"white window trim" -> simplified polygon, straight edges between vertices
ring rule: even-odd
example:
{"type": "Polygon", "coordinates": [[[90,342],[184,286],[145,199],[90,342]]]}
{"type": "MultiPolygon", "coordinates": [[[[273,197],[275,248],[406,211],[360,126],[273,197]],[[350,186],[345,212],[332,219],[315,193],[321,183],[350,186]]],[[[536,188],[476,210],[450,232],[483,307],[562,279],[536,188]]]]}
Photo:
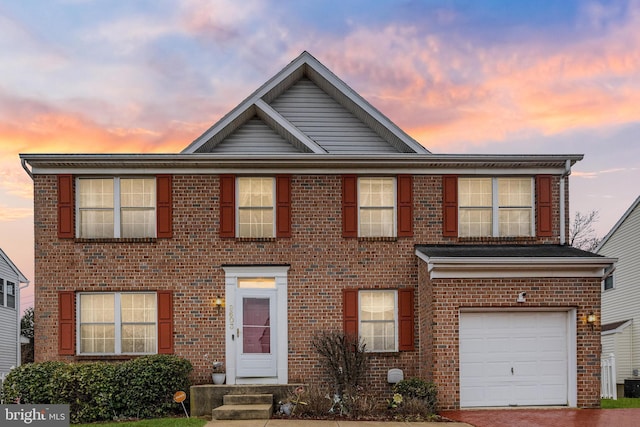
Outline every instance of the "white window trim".
{"type": "MultiPolygon", "coordinates": [[[[531,215],[530,228],[530,232],[529,236],[500,236],[499,228],[500,226],[499,218],[500,208],[499,201],[498,180],[507,178],[522,178],[524,177],[501,176],[491,176],[492,188],[492,204],[491,209],[492,215],[491,236],[486,236],[491,238],[510,237],[535,237],[536,216],[535,211],[535,183],[533,177],[525,177],[530,179],[531,193],[530,209],[531,215]]],[[[461,207],[458,202],[458,218],[460,218],[460,209],[466,209],[466,207],[461,207]]],[[[481,178],[479,177],[465,177],[462,178],[481,178]]],[[[467,236],[470,237],[485,237],[483,236],[467,236]]]]}
{"type": "MultiPolygon", "coordinates": [[[[394,350],[388,350],[366,349],[366,352],[375,353],[394,353],[399,351],[399,329],[398,306],[398,293],[397,289],[358,289],[358,335],[361,336],[361,326],[363,322],[361,315],[361,297],[363,292],[393,292],[394,296],[394,350]]],[[[371,321],[363,321],[366,323],[374,323],[371,321]]]]}
{"type": "MultiPolygon", "coordinates": [[[[357,179],[357,195],[358,237],[370,237],[374,238],[379,237],[386,237],[393,238],[397,237],[397,178],[389,176],[359,176],[357,179]],[[394,204],[393,202],[392,225],[392,236],[362,236],[361,227],[361,219],[360,215],[361,211],[361,202],[360,181],[363,177],[364,179],[379,178],[388,178],[392,179],[393,183],[392,187],[393,189],[393,196],[394,204]]],[[[383,208],[382,206],[378,208],[383,208]]]]}
{"type": "Polygon", "coordinates": [[[76,177],[75,204],[76,231],[75,231],[77,238],[96,239],[100,238],[81,236],[80,205],[79,207],[80,188],[79,181],[83,179],[113,179],[113,194],[114,198],[113,202],[114,234],[113,238],[121,238],[121,217],[122,213],[121,208],[121,197],[120,179],[152,179],[156,180],[155,188],[156,206],[153,207],[154,215],[153,236],[145,237],[146,238],[157,238],[157,181],[154,176],[82,176],[76,177]]]}
{"type": "Polygon", "coordinates": [[[276,180],[274,176],[236,176],[235,189],[235,234],[237,238],[259,239],[263,237],[249,236],[240,236],[240,207],[239,203],[240,197],[240,188],[239,182],[241,178],[268,178],[272,179],[272,206],[271,206],[273,214],[272,232],[272,236],[267,238],[276,238],[276,224],[277,220],[276,215],[276,180]]]}
{"type": "Polygon", "coordinates": [[[136,355],[144,355],[157,354],[158,350],[158,322],[157,317],[158,303],[157,292],[148,292],[126,291],[124,292],[79,292],[76,296],[76,354],[83,356],[103,356],[136,355]],[[137,352],[123,353],[121,347],[121,329],[122,325],[121,316],[121,305],[120,298],[123,293],[127,293],[155,295],[156,299],[156,318],[154,322],[155,326],[155,331],[156,345],[154,351],[150,353],[141,353],[137,352]],[[105,295],[114,294],[114,336],[115,344],[113,353],[85,353],[81,352],[81,308],[80,299],[81,295],[94,295],[96,294],[105,295]]]}
{"type": "Polygon", "coordinates": [[[616,289],[616,283],[615,274],[612,273],[603,280],[602,281],[602,292],[606,292],[609,291],[616,289]],[[605,285],[606,281],[610,276],[612,284],[611,288],[607,289],[606,290],[605,285]]]}

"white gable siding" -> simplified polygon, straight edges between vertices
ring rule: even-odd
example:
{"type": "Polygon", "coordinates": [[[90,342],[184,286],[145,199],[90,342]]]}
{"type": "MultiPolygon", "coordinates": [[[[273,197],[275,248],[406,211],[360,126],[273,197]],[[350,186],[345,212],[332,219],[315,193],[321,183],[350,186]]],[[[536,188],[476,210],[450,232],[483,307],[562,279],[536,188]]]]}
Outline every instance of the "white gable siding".
{"type": "MultiPolygon", "coordinates": [[[[618,261],[614,275],[614,288],[603,292],[602,297],[602,324],[606,324],[626,320],[633,319],[635,324],[640,321],[640,312],[638,308],[640,304],[640,247],[637,242],[640,237],[640,205],[638,205],[626,218],[598,251],[599,254],[609,257],[617,257],[618,261]]],[[[632,369],[640,368],[640,329],[632,326],[626,328],[624,333],[632,335],[627,339],[631,348],[630,355],[626,356],[624,351],[618,353],[618,345],[624,345],[620,338],[616,338],[616,361],[620,367],[625,366],[624,370],[618,367],[618,382],[631,374],[632,369]],[[631,360],[625,362],[627,357],[631,360]]]]}
{"type": "MultiPolygon", "coordinates": [[[[8,308],[3,305],[0,308],[0,372],[8,372],[12,366],[17,366],[17,340],[18,316],[19,308],[8,308]]],[[[15,283],[16,295],[20,285],[18,276],[2,258],[0,258],[0,276],[4,281],[6,293],[6,286],[7,280],[15,283]]],[[[16,305],[19,299],[16,296],[16,305]]],[[[6,298],[3,298],[5,305],[6,303],[6,298]]]]}
{"type": "Polygon", "coordinates": [[[274,131],[258,118],[253,118],[240,127],[234,132],[213,148],[211,152],[216,153],[300,153],[297,149],[274,131]]]}
{"type": "Polygon", "coordinates": [[[398,152],[398,150],[382,138],[358,118],[307,78],[303,78],[274,100],[270,106],[306,134],[329,153],[363,153],[398,152]]]}

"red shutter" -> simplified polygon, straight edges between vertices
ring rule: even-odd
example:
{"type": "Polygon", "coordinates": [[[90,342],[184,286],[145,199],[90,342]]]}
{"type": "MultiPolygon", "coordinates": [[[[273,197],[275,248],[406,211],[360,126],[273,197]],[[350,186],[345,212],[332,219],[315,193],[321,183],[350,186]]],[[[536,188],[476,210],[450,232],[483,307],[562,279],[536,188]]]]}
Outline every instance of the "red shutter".
{"type": "Polygon", "coordinates": [[[74,205],[73,182],[73,175],[57,175],[58,193],[58,238],[74,238],[74,205]]]}
{"type": "Polygon", "coordinates": [[[344,333],[349,335],[358,336],[358,289],[343,289],[343,327],[344,333]]]}
{"type": "Polygon", "coordinates": [[[399,175],[397,178],[397,237],[411,237],[413,234],[412,222],[413,224],[413,197],[412,193],[413,180],[411,175],[399,175]]]}
{"type": "Polygon", "coordinates": [[[58,351],[60,355],[75,355],[75,295],[73,291],[64,291],[58,293],[58,351]]]}
{"type": "Polygon", "coordinates": [[[220,175],[220,237],[225,238],[231,238],[235,237],[235,175],[220,175]]]}
{"type": "Polygon", "coordinates": [[[448,237],[457,237],[458,233],[458,177],[455,175],[445,175],[443,178],[443,236],[448,237]]]}
{"type": "Polygon", "coordinates": [[[156,215],[157,227],[157,238],[172,238],[172,175],[158,175],[156,178],[156,187],[157,193],[156,197],[157,209],[156,215]]]}
{"type": "Polygon", "coordinates": [[[542,237],[549,237],[553,236],[553,220],[552,197],[552,175],[536,175],[536,212],[537,236],[542,237]]]}
{"type": "Polygon", "coordinates": [[[408,289],[404,288],[398,290],[398,318],[399,340],[399,351],[410,351],[414,350],[414,293],[413,289],[408,289]]]}
{"type": "Polygon", "coordinates": [[[357,176],[353,175],[342,175],[342,217],[343,237],[357,237],[358,225],[357,198],[357,176]]]}
{"type": "Polygon", "coordinates": [[[286,238],[291,237],[291,175],[276,175],[276,236],[279,238],[286,238]]]}
{"type": "Polygon", "coordinates": [[[158,319],[158,354],[171,354],[174,352],[173,333],[173,300],[171,291],[157,291],[158,319]]]}

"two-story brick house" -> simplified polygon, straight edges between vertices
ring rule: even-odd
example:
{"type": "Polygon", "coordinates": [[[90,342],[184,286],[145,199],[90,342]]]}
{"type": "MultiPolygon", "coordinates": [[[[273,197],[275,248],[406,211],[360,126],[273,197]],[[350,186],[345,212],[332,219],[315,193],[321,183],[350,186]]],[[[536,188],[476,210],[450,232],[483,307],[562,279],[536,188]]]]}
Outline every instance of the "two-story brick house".
{"type": "Polygon", "coordinates": [[[401,367],[406,377],[419,376],[437,382],[441,407],[536,405],[599,406],[599,324],[586,322],[588,314],[600,315],[600,279],[613,260],[567,247],[569,172],[582,155],[434,155],[400,129],[305,51],[179,154],[24,154],[20,156],[34,181],[36,266],[36,360],[117,360],[148,353],[174,353],[193,361],[195,382],[210,383],[211,359],[225,360],[228,384],[312,382],[321,378],[310,339],[317,330],[343,330],[361,335],[372,354],[372,388],[388,393],[387,369],[401,367]]]}

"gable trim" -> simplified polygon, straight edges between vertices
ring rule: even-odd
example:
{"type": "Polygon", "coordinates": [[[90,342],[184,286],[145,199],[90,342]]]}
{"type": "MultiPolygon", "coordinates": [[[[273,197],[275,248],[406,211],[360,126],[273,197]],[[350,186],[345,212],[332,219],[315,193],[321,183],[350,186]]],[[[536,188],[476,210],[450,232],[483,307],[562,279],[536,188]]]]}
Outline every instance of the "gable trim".
{"type": "Polygon", "coordinates": [[[344,98],[341,103],[361,120],[371,127],[372,121],[380,124],[392,138],[384,138],[401,152],[424,154],[431,154],[428,150],[412,138],[347,85],[309,53],[305,51],[259,88],[189,145],[181,152],[190,154],[194,153],[220,132],[232,132],[238,125],[236,121],[250,110],[265,107],[262,103],[267,104],[262,98],[273,99],[306,74],[315,83],[324,90],[344,98]],[[232,129],[227,128],[232,125],[232,129]]]}

